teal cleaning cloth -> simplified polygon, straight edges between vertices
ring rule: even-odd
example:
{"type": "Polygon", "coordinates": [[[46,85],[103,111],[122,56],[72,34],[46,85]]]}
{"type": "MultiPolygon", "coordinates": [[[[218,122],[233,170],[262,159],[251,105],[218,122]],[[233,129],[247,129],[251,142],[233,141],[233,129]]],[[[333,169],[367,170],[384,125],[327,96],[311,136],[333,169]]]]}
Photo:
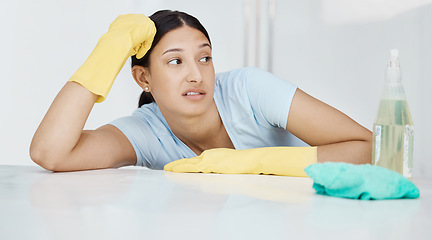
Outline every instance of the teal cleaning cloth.
{"type": "Polygon", "coordinates": [[[411,181],[394,171],[381,167],[369,164],[357,165],[345,163],[316,163],[305,168],[305,172],[314,180],[313,187],[317,193],[336,197],[356,199],[367,200],[397,199],[402,198],[418,198],[420,194],[419,190],[411,181]]]}

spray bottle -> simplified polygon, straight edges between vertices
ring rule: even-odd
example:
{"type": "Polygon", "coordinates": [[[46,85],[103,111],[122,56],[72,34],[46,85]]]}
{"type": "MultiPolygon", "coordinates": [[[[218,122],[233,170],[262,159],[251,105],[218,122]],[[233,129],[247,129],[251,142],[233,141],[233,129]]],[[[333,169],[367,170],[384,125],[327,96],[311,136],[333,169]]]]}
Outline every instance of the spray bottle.
{"type": "Polygon", "coordinates": [[[402,82],[401,70],[399,60],[399,54],[397,49],[390,50],[390,60],[386,72],[386,79],[380,103],[377,117],[374,124],[373,135],[373,147],[372,164],[387,168],[395,171],[410,179],[412,178],[413,158],[413,146],[414,128],[413,123],[406,98],[402,82]]]}

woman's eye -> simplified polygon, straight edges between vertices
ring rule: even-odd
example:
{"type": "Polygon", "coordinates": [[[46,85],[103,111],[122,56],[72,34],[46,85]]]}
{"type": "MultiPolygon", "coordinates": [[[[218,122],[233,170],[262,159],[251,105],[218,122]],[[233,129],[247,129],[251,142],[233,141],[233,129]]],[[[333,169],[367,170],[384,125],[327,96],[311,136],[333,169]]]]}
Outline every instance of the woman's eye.
{"type": "Polygon", "coordinates": [[[174,59],[170,61],[169,60],[168,64],[174,64],[172,65],[181,64],[181,60],[179,59],[174,59]]]}
{"type": "Polygon", "coordinates": [[[211,57],[209,56],[205,57],[204,57],[199,60],[201,62],[209,62],[211,59],[211,57]]]}

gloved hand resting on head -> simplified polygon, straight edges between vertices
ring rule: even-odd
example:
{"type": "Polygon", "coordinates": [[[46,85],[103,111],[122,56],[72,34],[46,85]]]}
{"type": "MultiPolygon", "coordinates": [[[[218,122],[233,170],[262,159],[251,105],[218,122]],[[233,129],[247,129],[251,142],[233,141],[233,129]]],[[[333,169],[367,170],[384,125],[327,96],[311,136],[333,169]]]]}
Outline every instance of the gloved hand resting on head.
{"type": "Polygon", "coordinates": [[[304,168],[317,162],[317,147],[267,147],[265,148],[258,148],[243,150],[238,150],[222,148],[206,150],[199,156],[192,158],[178,160],[165,165],[164,170],[176,172],[191,172],[214,173],[243,174],[267,174],[291,176],[307,177],[306,173],[304,172],[304,168]]]}
{"type": "Polygon", "coordinates": [[[96,102],[102,102],[106,97],[116,77],[124,65],[128,57],[135,55],[139,58],[142,58],[150,48],[156,32],[154,22],[144,15],[140,14],[129,14],[127,15],[121,15],[112,22],[107,32],[101,37],[93,51],[84,63],[74,74],[69,81],[77,82],[98,96],[96,102]]]}
{"type": "Polygon", "coordinates": [[[320,194],[338,197],[368,200],[407,198],[418,198],[420,194],[418,188],[410,181],[397,172],[377,166],[368,164],[358,165],[343,163],[329,163],[324,163],[314,164],[306,168],[305,171],[314,181],[313,188],[320,194]]]}

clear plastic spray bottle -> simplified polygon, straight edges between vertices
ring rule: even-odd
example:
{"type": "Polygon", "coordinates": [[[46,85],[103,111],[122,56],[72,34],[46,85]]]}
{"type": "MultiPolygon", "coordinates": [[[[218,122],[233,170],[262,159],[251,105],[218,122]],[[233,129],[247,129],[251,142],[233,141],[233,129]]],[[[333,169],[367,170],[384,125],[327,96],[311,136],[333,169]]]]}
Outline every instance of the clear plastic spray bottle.
{"type": "Polygon", "coordinates": [[[373,135],[373,150],[372,163],[395,171],[410,179],[412,178],[413,158],[413,147],[414,127],[403,87],[398,52],[397,48],[390,51],[390,59],[386,73],[386,80],[381,98],[377,117],[374,124],[373,135]]]}

